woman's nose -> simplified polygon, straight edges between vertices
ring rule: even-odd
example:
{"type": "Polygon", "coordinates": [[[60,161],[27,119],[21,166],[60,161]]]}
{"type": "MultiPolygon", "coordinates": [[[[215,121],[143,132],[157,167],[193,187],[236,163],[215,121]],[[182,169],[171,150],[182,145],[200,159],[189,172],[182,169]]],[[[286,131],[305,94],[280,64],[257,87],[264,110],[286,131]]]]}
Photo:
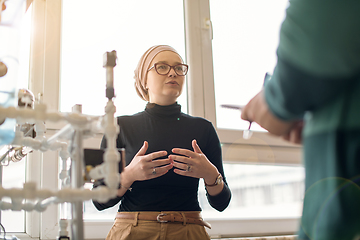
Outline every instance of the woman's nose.
{"type": "Polygon", "coordinates": [[[173,67],[171,67],[168,75],[170,77],[175,77],[177,75],[173,67]]]}

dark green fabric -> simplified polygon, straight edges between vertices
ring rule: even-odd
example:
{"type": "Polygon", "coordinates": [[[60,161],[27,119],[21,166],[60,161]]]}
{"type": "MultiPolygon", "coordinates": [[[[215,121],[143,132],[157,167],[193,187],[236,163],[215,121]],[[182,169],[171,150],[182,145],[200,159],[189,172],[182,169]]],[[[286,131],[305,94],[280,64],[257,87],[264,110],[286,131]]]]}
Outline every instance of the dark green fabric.
{"type": "Polygon", "coordinates": [[[360,163],[360,0],[290,0],[290,4],[286,12],[287,14],[280,31],[280,43],[277,51],[278,57],[278,62],[271,80],[265,84],[265,98],[271,112],[281,119],[286,120],[304,119],[305,127],[303,132],[304,160],[306,175],[304,207],[299,232],[299,239],[310,240],[352,240],[360,238],[360,193],[359,189],[360,163]]]}
{"type": "Polygon", "coordinates": [[[334,78],[341,77],[349,77],[359,71],[360,61],[359,57],[360,51],[360,35],[359,31],[360,21],[359,13],[360,7],[360,1],[356,0],[291,0],[290,5],[286,11],[286,18],[282,25],[280,33],[280,43],[278,48],[278,52],[283,58],[299,68],[311,74],[323,76],[329,76],[334,78]]]}
{"type": "Polygon", "coordinates": [[[306,172],[306,190],[304,200],[304,207],[299,234],[299,239],[324,240],[353,240],[355,236],[360,236],[360,150],[360,131],[352,131],[348,132],[340,131],[333,131],[335,132],[321,134],[307,138],[304,144],[304,152],[306,172]]]}
{"type": "Polygon", "coordinates": [[[296,68],[289,63],[285,61],[278,55],[278,62],[273,74],[272,79],[277,79],[267,83],[265,89],[266,93],[265,95],[267,101],[271,107],[272,112],[281,119],[286,120],[291,120],[302,119],[306,111],[314,111],[327,105],[331,105],[337,100],[335,96],[344,94],[349,88],[353,88],[358,82],[359,76],[355,75],[347,79],[315,76],[296,68]]]}

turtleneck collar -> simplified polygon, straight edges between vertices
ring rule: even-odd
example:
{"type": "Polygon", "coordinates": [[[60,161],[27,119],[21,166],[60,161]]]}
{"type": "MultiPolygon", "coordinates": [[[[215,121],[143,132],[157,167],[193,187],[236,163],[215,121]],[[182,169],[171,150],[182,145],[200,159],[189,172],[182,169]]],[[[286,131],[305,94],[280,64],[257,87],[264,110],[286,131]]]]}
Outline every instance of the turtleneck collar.
{"type": "Polygon", "coordinates": [[[180,116],[181,110],[181,104],[180,106],[177,102],[173,104],[165,106],[158,105],[154,103],[148,103],[146,106],[145,112],[153,116],[158,117],[165,119],[176,117],[176,118],[180,116]]]}

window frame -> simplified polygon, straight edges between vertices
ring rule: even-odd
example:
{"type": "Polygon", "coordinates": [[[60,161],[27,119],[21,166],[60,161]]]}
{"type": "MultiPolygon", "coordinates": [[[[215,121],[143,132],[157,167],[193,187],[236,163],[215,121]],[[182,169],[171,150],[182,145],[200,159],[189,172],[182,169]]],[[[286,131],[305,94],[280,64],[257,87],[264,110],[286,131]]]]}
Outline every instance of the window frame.
{"type": "MultiPolygon", "coordinates": [[[[216,116],[214,82],[212,55],[212,31],[209,0],[184,0],[185,28],[185,43],[187,64],[191,65],[187,78],[188,106],[189,114],[206,118],[216,127],[216,116]]],[[[61,28],[61,17],[62,1],[54,0],[43,1],[39,0],[34,0],[32,4],[34,32],[32,36],[30,59],[30,90],[36,95],[41,92],[43,102],[46,102],[48,111],[58,111],[59,107],[61,28]]],[[[228,157],[223,162],[244,163],[253,163],[256,158],[256,164],[265,164],[301,166],[301,146],[288,143],[263,132],[255,132],[250,140],[245,140],[240,137],[243,131],[216,128],[222,145],[223,155],[228,157]],[[254,156],[250,148],[261,154],[254,156]],[[227,154],[230,150],[232,154],[227,154]]],[[[240,219],[234,220],[226,220],[207,219],[214,227],[208,231],[212,237],[225,236],[258,236],[268,234],[295,234],[299,225],[299,218],[287,219],[240,219]]],[[[39,188],[58,189],[58,183],[56,178],[58,174],[58,152],[34,152],[29,157],[27,168],[27,181],[35,181],[39,188]]],[[[49,239],[56,239],[58,232],[58,219],[59,215],[57,206],[52,205],[44,213],[32,212],[26,212],[26,234],[32,238],[49,239]]],[[[84,221],[84,235],[86,239],[102,239],[108,231],[113,223],[112,221],[101,222],[84,221]]],[[[48,122],[47,127],[47,133],[49,137],[62,127],[65,123],[56,123],[48,122]]],[[[86,145],[95,146],[100,143],[101,136],[99,135],[87,141],[86,145]]]]}

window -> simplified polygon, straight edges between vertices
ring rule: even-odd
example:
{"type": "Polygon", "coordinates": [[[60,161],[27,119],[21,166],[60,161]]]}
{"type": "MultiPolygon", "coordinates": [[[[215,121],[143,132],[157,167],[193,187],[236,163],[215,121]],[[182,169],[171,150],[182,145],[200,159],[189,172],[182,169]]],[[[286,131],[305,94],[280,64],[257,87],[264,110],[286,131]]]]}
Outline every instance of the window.
{"type": "Polygon", "coordinates": [[[203,184],[200,188],[200,201],[203,211],[203,216],[208,219],[239,219],[284,218],[297,218],[301,216],[303,195],[304,191],[304,172],[303,168],[291,166],[249,165],[251,164],[237,164],[225,163],[224,168],[227,181],[232,191],[232,200],[227,208],[222,212],[218,212],[210,207],[206,199],[203,184]]]}
{"type": "MultiPolygon", "coordinates": [[[[8,166],[2,166],[2,187],[6,189],[17,188],[22,188],[25,181],[25,158],[19,162],[13,163],[15,162],[10,162],[8,166]]],[[[6,232],[25,232],[25,216],[24,211],[16,211],[6,210],[1,212],[1,216],[0,221],[5,229],[6,232]]],[[[11,198],[3,198],[2,201],[9,203],[11,203],[11,198]]]]}
{"type": "MultiPolygon", "coordinates": [[[[183,4],[181,0],[173,1],[160,0],[148,1],[144,0],[138,1],[128,1],[108,0],[104,1],[84,0],[63,0],[62,16],[61,63],[61,84],[60,111],[69,112],[74,104],[83,104],[83,113],[94,115],[103,115],[107,100],[105,94],[105,71],[103,67],[103,53],[117,50],[117,65],[114,69],[114,85],[116,97],[114,101],[117,111],[116,115],[123,115],[132,114],[141,111],[145,108],[145,102],[137,95],[134,85],[134,71],[142,54],[151,46],[162,44],[169,45],[175,48],[186,62],[185,47],[183,9],[183,4]],[[81,12],[81,18],[78,17],[81,12]]],[[[183,111],[187,112],[186,90],[179,99],[183,111]]]]}
{"type": "MultiPolygon", "coordinates": [[[[229,129],[247,129],[248,123],[240,119],[240,112],[221,107],[222,104],[229,104],[244,105],[261,90],[266,72],[271,74],[276,64],[276,50],[279,40],[279,32],[281,24],[285,16],[285,10],[288,4],[288,0],[273,1],[261,0],[245,1],[247,0],[226,0],[222,1],[210,0],[210,11],[213,28],[213,39],[212,44],[213,52],[216,112],[217,127],[229,129]]],[[[265,131],[255,123],[252,127],[253,130],[265,131]]]]}
{"type": "MultiPolygon", "coordinates": [[[[190,91],[190,98],[197,103],[201,102],[202,107],[190,105],[191,113],[210,119],[215,125],[223,147],[223,159],[226,164],[231,164],[231,170],[226,166],[226,174],[234,196],[230,206],[223,213],[207,212],[206,208],[207,202],[203,201],[204,214],[210,219],[215,227],[208,232],[215,236],[240,236],[285,233],[293,233],[297,231],[298,225],[297,221],[301,211],[302,205],[299,194],[297,200],[288,205],[292,213],[288,215],[275,215],[276,203],[274,198],[272,204],[267,204],[261,208],[267,211],[257,214],[252,211],[255,207],[250,204],[252,197],[268,195],[279,197],[286,192],[300,192],[303,184],[303,170],[301,166],[301,148],[285,142],[268,134],[258,126],[253,126],[251,130],[256,130],[250,140],[243,139],[243,131],[250,125],[240,119],[240,112],[219,107],[223,104],[231,104],[244,105],[261,89],[266,71],[272,74],[272,69],[276,63],[276,50],[280,25],[284,17],[287,1],[270,1],[269,3],[256,1],[259,6],[255,8],[252,1],[213,1],[201,0],[196,3],[189,1],[185,1],[186,14],[191,15],[185,19],[192,22],[187,24],[187,37],[194,41],[187,41],[187,51],[199,53],[201,57],[191,56],[188,52],[188,56],[192,61],[191,67],[201,59],[203,72],[203,84],[191,83],[192,91],[202,93],[201,99],[190,91]],[[266,57],[262,64],[251,62],[235,54],[246,47],[255,50],[265,43],[259,43],[260,39],[252,39],[246,42],[245,36],[251,37],[252,32],[256,31],[257,27],[253,20],[247,20],[246,16],[256,15],[259,23],[275,20],[273,24],[267,24],[266,35],[272,34],[271,40],[264,53],[266,57]],[[258,179],[259,186],[245,187],[239,186],[245,181],[245,177],[241,179],[235,177],[242,172],[250,169],[247,179],[255,178],[259,171],[264,175],[273,176],[276,171],[281,177],[290,181],[282,186],[277,184],[270,186],[264,180],[258,179]],[[247,82],[242,86],[238,87],[239,78],[244,79],[244,74],[253,76],[250,82],[258,79],[256,85],[252,86],[247,82]],[[297,172],[298,179],[295,183],[286,177],[287,172],[297,172]],[[260,14],[267,11],[273,13],[270,20],[260,14]],[[245,35],[238,41],[234,41],[239,32],[245,35]],[[259,70],[250,72],[245,68],[252,68],[254,64],[259,70]],[[193,14],[197,14],[200,12],[199,19],[193,20],[193,14]],[[202,42],[201,51],[197,52],[198,42],[202,42]],[[230,209],[242,213],[232,215],[230,209]],[[249,42],[256,42],[255,48],[250,46],[249,42]],[[235,168],[238,173],[231,171],[235,168]],[[239,99],[239,95],[246,98],[239,99]],[[237,26],[240,20],[242,25],[237,26]],[[222,218],[220,222],[216,217],[222,218]],[[199,34],[196,29],[201,29],[199,34]],[[238,65],[243,61],[243,66],[238,65]],[[243,90],[244,94],[238,94],[243,90]],[[239,196],[243,194],[243,200],[239,196]]],[[[264,203],[264,197],[256,198],[264,203]]],[[[275,182],[276,178],[268,181],[275,182]]]]}
{"type": "MultiPolygon", "coordinates": [[[[0,61],[6,64],[8,70],[6,75],[0,78],[0,106],[4,107],[13,106],[17,106],[17,90],[20,88],[28,88],[29,74],[29,66],[31,18],[31,10],[26,11],[25,1],[10,1],[6,2],[7,10],[1,13],[0,30],[0,61]]],[[[0,164],[0,178],[1,186],[6,189],[17,188],[22,188],[25,181],[26,172],[25,169],[27,157],[18,162],[9,161],[8,155],[5,155],[10,146],[3,144],[12,141],[13,136],[7,141],[3,142],[4,136],[13,131],[16,123],[16,119],[7,119],[5,123],[12,123],[5,126],[0,124],[0,156],[5,157],[0,164]]],[[[20,211],[2,210],[0,214],[0,222],[7,233],[12,232],[25,232],[25,211],[20,211]]],[[[11,203],[11,198],[5,197],[1,199],[2,202],[11,203]]],[[[4,235],[1,230],[1,237],[4,235]]]]}
{"type": "Polygon", "coordinates": [[[240,119],[240,111],[221,107],[221,104],[244,105],[256,94],[261,90],[266,72],[271,74],[276,64],[276,49],[279,42],[279,32],[289,0],[274,1],[258,0],[253,1],[239,0],[227,0],[221,1],[209,0],[213,35],[212,46],[214,71],[216,123],[223,146],[223,155],[224,161],[233,163],[226,165],[226,172],[233,195],[232,201],[228,209],[224,210],[224,214],[216,214],[221,218],[241,218],[250,219],[273,218],[299,218],[301,215],[304,186],[304,170],[300,165],[299,149],[284,147],[286,143],[282,143],[265,133],[266,131],[256,124],[252,125],[251,130],[256,131],[251,140],[244,140],[240,131],[248,128],[249,123],[240,119]]]}
{"type": "MultiPolygon", "coordinates": [[[[43,31],[34,43],[34,47],[38,50],[42,48],[44,55],[33,61],[33,93],[42,92],[50,110],[69,112],[74,104],[83,104],[83,114],[102,115],[106,101],[105,96],[105,72],[102,66],[102,55],[107,51],[117,50],[118,59],[117,65],[114,70],[117,115],[132,114],[144,109],[145,103],[137,95],[134,88],[133,71],[142,53],[149,47],[156,44],[168,44],[176,48],[190,66],[187,82],[187,90],[180,102],[185,112],[211,120],[216,127],[222,144],[226,175],[230,186],[233,190],[233,198],[230,207],[222,213],[212,212],[201,197],[204,215],[213,225],[210,235],[242,234],[287,233],[296,231],[303,189],[300,147],[291,145],[272,137],[255,127],[257,131],[250,140],[243,140],[241,131],[249,125],[243,124],[237,111],[220,108],[220,104],[245,104],[261,87],[265,72],[271,73],[276,61],[275,52],[277,43],[276,34],[269,38],[269,46],[262,53],[266,58],[262,64],[256,62],[257,70],[245,71],[245,64],[235,64],[238,60],[224,54],[231,51],[222,51],[232,44],[231,52],[237,52],[245,50],[240,47],[246,38],[241,36],[241,41],[230,42],[232,35],[226,34],[244,33],[246,27],[272,10],[271,18],[277,23],[264,27],[264,36],[279,30],[287,2],[270,1],[274,4],[256,1],[260,7],[254,8],[251,2],[237,1],[180,0],[176,1],[157,0],[153,1],[142,0],[132,1],[107,1],[65,0],[61,1],[37,1],[35,5],[39,18],[38,25],[43,31]],[[290,210],[280,216],[274,209],[281,203],[286,203],[290,210]],[[238,81],[245,79],[256,82],[254,86],[238,86],[238,81]],[[225,69],[242,69],[241,73],[228,76],[225,69]],[[241,11],[249,12],[258,17],[247,21],[241,11]],[[246,233],[237,227],[240,221],[250,227],[246,233]],[[252,211],[258,207],[268,210],[260,213],[252,211]],[[232,89],[245,89],[242,93],[231,93],[232,89]],[[222,59],[226,59],[230,62],[225,68],[222,64],[222,59]],[[291,225],[283,224],[282,220],[292,219],[291,225]],[[259,175],[272,177],[266,182],[259,175]],[[263,11],[261,6],[267,6],[269,10],[263,11]],[[237,26],[233,22],[242,20],[236,24],[246,24],[237,26]],[[156,24],[161,23],[160,32],[156,24]],[[253,218],[263,222],[252,222],[253,218]],[[235,26],[230,31],[227,26],[235,26]],[[268,226],[278,226],[271,230],[268,226]],[[234,98],[240,95],[245,98],[234,98]]],[[[87,201],[84,205],[85,211],[85,238],[103,238],[112,225],[115,207],[108,214],[94,210],[91,203],[87,201]]],[[[40,221],[43,236],[55,238],[58,233],[57,224],[59,215],[56,208],[44,212],[40,221]]],[[[49,159],[58,160],[57,154],[49,154],[41,168],[44,173],[41,180],[45,184],[56,188],[59,184],[53,184],[58,173],[58,164],[52,164],[49,159]]],[[[98,147],[102,136],[96,136],[85,146],[98,147]]],[[[50,122],[47,126],[54,132],[61,127],[50,122]]],[[[239,61],[249,61],[251,54],[245,57],[239,61]]],[[[258,47],[264,43],[256,43],[258,47]]]]}

